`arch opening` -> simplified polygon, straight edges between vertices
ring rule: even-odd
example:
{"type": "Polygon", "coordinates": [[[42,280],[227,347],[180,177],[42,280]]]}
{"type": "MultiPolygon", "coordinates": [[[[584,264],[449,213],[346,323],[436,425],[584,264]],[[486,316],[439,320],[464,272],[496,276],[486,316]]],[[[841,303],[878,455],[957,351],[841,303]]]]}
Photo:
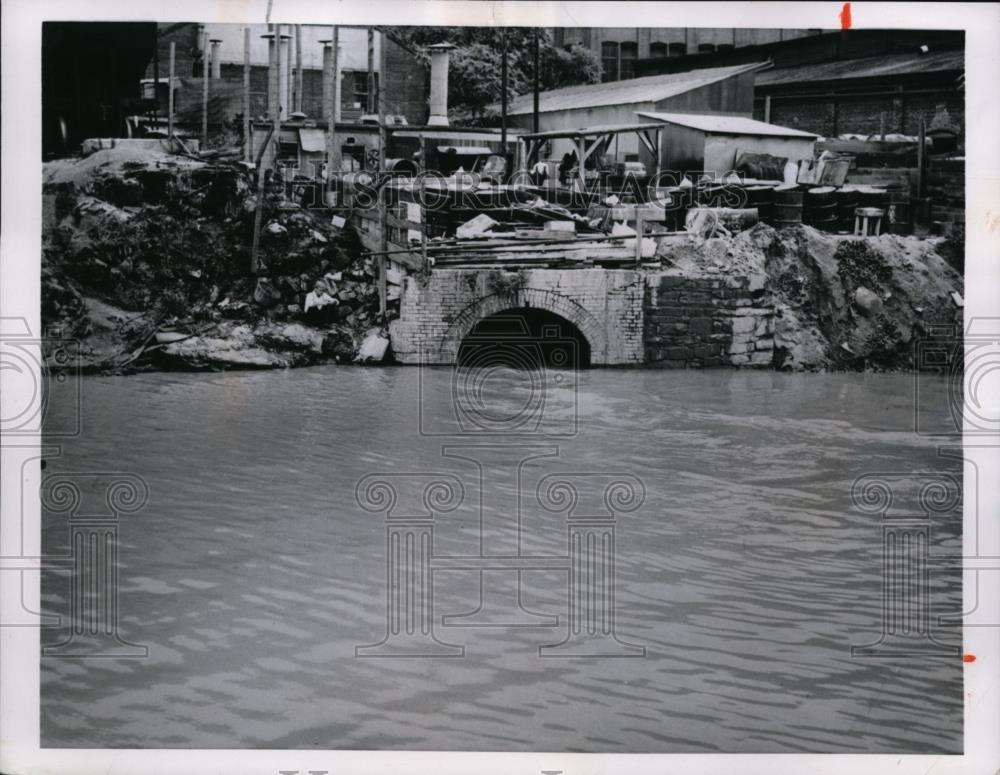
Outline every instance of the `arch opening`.
{"type": "Polygon", "coordinates": [[[525,369],[585,369],[591,366],[591,345],[580,329],[567,319],[547,310],[533,307],[521,307],[504,310],[487,316],[477,322],[461,342],[457,353],[456,362],[459,367],[503,367],[525,369]]]}

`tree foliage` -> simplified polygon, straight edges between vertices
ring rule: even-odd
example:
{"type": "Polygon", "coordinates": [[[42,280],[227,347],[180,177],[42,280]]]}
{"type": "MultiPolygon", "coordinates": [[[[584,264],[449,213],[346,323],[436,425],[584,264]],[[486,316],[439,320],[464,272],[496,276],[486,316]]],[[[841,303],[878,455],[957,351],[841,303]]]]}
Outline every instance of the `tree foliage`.
{"type": "Polygon", "coordinates": [[[450,43],[457,48],[451,52],[449,64],[449,115],[456,124],[481,125],[497,125],[500,117],[502,55],[506,46],[508,61],[508,99],[532,92],[534,71],[534,35],[539,35],[539,88],[543,91],[570,85],[599,82],[601,74],[600,58],[590,50],[578,45],[563,49],[555,45],[548,30],[538,28],[448,27],[388,27],[383,29],[393,39],[413,51],[421,61],[429,65],[428,45],[450,43]]]}

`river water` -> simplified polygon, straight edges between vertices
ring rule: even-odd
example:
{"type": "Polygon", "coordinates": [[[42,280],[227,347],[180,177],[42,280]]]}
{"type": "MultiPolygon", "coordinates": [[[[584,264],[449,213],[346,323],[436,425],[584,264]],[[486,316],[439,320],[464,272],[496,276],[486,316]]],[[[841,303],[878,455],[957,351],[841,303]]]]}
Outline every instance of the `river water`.
{"type": "MultiPolygon", "coordinates": [[[[914,434],[914,383],[910,375],[601,370],[548,376],[544,394],[532,393],[523,373],[492,373],[476,395],[448,369],[321,367],[281,372],[90,377],[56,386],[50,418],[65,423],[80,389],[82,433],[47,462],[46,472],[135,473],[149,485],[148,503],[119,523],[118,629],[122,639],[149,647],[146,659],[42,659],[41,743],[55,747],[222,747],[654,752],[960,752],[962,744],[962,664],[960,658],[861,658],[850,647],[875,642],[881,631],[882,530],[878,515],[860,512],[851,504],[851,483],[868,472],[961,472],[958,461],[938,455],[940,439],[914,434]],[[461,658],[358,658],[356,649],[386,636],[386,528],[383,516],[358,507],[354,486],[368,474],[395,475],[400,490],[421,484],[429,473],[454,476],[465,488],[462,504],[435,517],[433,558],[512,554],[557,558],[520,573],[520,608],[507,610],[486,591],[486,619],[446,619],[450,625],[480,621],[537,626],[443,627],[441,618],[476,610],[482,585],[510,593],[517,575],[440,566],[433,573],[434,630],[439,642],[465,647],[461,658]],[[585,490],[627,473],[646,490],[641,505],[616,517],[614,606],[617,641],[644,649],[644,656],[542,658],[538,648],[564,640],[567,607],[566,514],[539,505],[539,482],[554,471],[567,474],[585,490]],[[486,422],[455,422],[455,395],[462,406],[481,396],[486,422]]],[[[934,616],[960,611],[960,518],[953,514],[932,524],[930,604],[934,616]]],[[[52,571],[43,576],[43,609],[66,614],[70,574],[52,571]]],[[[70,549],[66,515],[44,515],[44,551],[57,555],[70,549]]],[[[945,411],[947,384],[931,376],[920,382],[921,411],[945,411]]],[[[960,645],[959,629],[935,626],[934,638],[945,645],[960,645]]],[[[44,628],[43,645],[65,640],[68,629],[44,628]]]]}

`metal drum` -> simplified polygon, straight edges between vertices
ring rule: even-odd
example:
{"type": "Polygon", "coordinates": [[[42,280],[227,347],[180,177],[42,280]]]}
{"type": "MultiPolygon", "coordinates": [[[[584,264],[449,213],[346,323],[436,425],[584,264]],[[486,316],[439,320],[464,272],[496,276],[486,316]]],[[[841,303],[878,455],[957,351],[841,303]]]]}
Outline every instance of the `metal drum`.
{"type": "Polygon", "coordinates": [[[813,188],[805,192],[803,200],[803,211],[802,218],[804,223],[825,231],[835,232],[837,228],[838,214],[834,187],[823,187],[813,188]]]}
{"type": "Polygon", "coordinates": [[[845,186],[836,190],[835,199],[837,210],[837,230],[842,233],[853,233],[855,220],[855,209],[860,206],[860,193],[855,186],[845,186]]]}
{"type": "Polygon", "coordinates": [[[773,224],[777,227],[796,225],[802,222],[802,213],[803,191],[794,184],[785,184],[774,189],[773,224]]]}
{"type": "Polygon", "coordinates": [[[774,186],[752,186],[744,189],[747,199],[745,207],[750,208],[756,208],[758,212],[758,219],[763,222],[772,223],[773,219],[773,212],[775,200],[774,186]]]}
{"type": "Polygon", "coordinates": [[[864,207],[872,207],[886,210],[889,203],[889,198],[888,193],[885,189],[872,186],[859,186],[858,189],[860,199],[859,206],[864,207]]]}

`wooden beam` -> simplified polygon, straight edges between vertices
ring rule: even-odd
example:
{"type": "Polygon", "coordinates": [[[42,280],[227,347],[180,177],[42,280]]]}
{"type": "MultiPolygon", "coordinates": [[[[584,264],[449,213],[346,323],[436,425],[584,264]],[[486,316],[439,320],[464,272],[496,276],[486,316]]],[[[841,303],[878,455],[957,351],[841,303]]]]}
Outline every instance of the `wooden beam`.
{"type": "MultiPolygon", "coordinates": [[[[379,136],[379,165],[378,174],[385,174],[387,153],[386,110],[385,88],[386,84],[386,41],[384,33],[380,33],[379,48],[379,74],[377,96],[379,136]]],[[[383,254],[378,261],[379,275],[378,279],[379,301],[380,314],[384,316],[387,310],[387,259],[383,254]]],[[[379,204],[382,217],[381,234],[381,250],[387,250],[387,218],[385,195],[387,186],[382,185],[379,191],[379,204]]],[[[373,28],[369,28],[370,41],[373,40],[373,28]]]]}
{"type": "Polygon", "coordinates": [[[657,153],[655,149],[652,141],[650,137],[646,135],[645,131],[639,131],[636,133],[642,143],[646,148],[649,152],[655,156],[657,153]]]}
{"type": "Polygon", "coordinates": [[[208,102],[210,70],[209,34],[207,30],[203,33],[202,40],[203,79],[202,100],[202,150],[207,149],[208,143],[208,102]]]}
{"type": "Polygon", "coordinates": [[[168,99],[168,138],[172,140],[174,133],[174,99],[175,87],[174,83],[176,42],[171,40],[169,48],[169,66],[168,99]]]}
{"type": "Polygon", "coordinates": [[[243,129],[244,151],[244,161],[249,162],[253,155],[252,142],[252,137],[250,121],[251,104],[250,99],[250,76],[251,72],[250,57],[250,38],[251,32],[250,27],[244,27],[244,34],[243,90],[243,129]]]}

